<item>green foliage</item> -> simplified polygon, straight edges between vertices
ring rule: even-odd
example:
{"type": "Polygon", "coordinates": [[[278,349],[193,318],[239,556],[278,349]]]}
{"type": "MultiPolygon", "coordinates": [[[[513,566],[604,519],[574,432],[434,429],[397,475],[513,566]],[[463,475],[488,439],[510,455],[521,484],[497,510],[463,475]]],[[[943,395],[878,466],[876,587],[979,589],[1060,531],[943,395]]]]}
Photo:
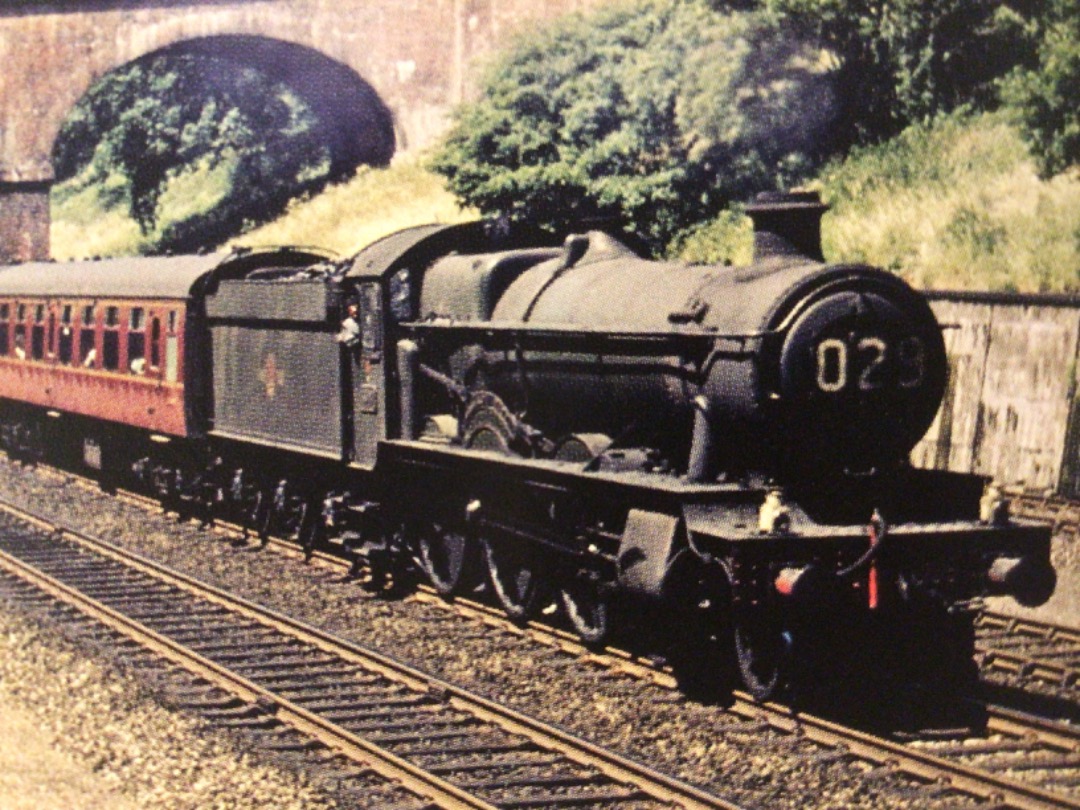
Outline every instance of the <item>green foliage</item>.
{"type": "Polygon", "coordinates": [[[1039,27],[1038,65],[1033,68],[1018,68],[1003,84],[1002,97],[1017,113],[1026,136],[1038,157],[1042,172],[1047,176],[1063,171],[1080,162],[1080,0],[1051,0],[1039,27]]]}
{"type": "Polygon", "coordinates": [[[66,195],[95,184],[111,189],[104,202],[123,200],[144,236],[156,236],[146,250],[191,250],[220,241],[253,221],[263,221],[281,212],[290,199],[324,184],[329,168],[329,154],[311,111],[284,86],[272,84],[258,72],[223,60],[175,56],[143,59],[105,77],[78,104],[59,135],[53,155],[58,180],[67,182],[66,195]],[[229,178],[225,192],[211,208],[189,209],[187,216],[161,222],[161,202],[171,186],[191,174],[208,176],[225,170],[229,178]]]}
{"type": "Polygon", "coordinates": [[[489,73],[482,99],[457,111],[453,129],[432,164],[458,197],[484,214],[561,230],[593,221],[617,221],[659,252],[681,230],[714,214],[731,199],[743,199],[755,191],[797,181],[829,151],[826,137],[833,108],[827,63],[820,51],[783,35],[754,14],[720,14],[697,0],[642,0],[607,8],[592,18],[572,17],[517,44],[489,73]]]}
{"type": "Polygon", "coordinates": [[[894,135],[911,123],[924,122],[964,104],[980,109],[992,108],[996,98],[995,81],[1016,65],[1031,62],[1035,48],[1029,34],[1028,17],[1039,8],[1034,0],[890,0],[763,0],[772,13],[804,33],[816,37],[836,54],[840,64],[837,77],[838,91],[844,102],[842,121],[855,142],[873,141],[894,135]]]}
{"type": "Polygon", "coordinates": [[[751,220],[743,211],[741,206],[735,206],[722,212],[713,220],[703,223],[686,230],[675,239],[669,249],[669,255],[696,264],[746,265],[753,261],[753,228],[751,220]]]}

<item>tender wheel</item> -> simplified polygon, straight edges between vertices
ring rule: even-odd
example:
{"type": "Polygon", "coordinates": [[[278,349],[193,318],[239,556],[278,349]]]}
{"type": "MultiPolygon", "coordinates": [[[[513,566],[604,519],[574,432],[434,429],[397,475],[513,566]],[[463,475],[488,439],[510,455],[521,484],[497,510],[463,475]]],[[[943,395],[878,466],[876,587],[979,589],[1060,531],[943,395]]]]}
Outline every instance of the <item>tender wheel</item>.
{"type": "Polygon", "coordinates": [[[764,701],[773,697],[786,687],[791,663],[792,641],[790,634],[773,625],[768,616],[750,616],[737,621],[734,630],[735,649],[739,670],[743,683],[757,701],[764,701]]]}
{"type": "Polygon", "coordinates": [[[515,621],[523,621],[534,613],[539,601],[541,579],[529,552],[511,544],[484,537],[483,546],[490,581],[495,595],[507,616],[515,621]]]}
{"type": "Polygon", "coordinates": [[[473,554],[473,542],[466,534],[446,527],[436,522],[431,522],[420,525],[414,533],[417,561],[420,568],[430,583],[440,595],[447,596],[459,592],[463,585],[469,566],[469,561],[473,554]]]}
{"type": "Polygon", "coordinates": [[[265,496],[262,490],[260,489],[254,492],[251,500],[242,511],[240,522],[242,533],[242,539],[245,544],[250,533],[258,534],[259,528],[259,522],[263,508],[263,504],[265,496]]]}
{"type": "Polygon", "coordinates": [[[304,562],[310,562],[321,539],[322,529],[318,505],[308,502],[303,505],[298,530],[298,538],[304,553],[304,562]]]}
{"type": "Polygon", "coordinates": [[[560,601],[566,616],[575,631],[588,644],[599,644],[607,638],[610,628],[610,610],[607,597],[601,594],[598,583],[589,578],[575,577],[566,582],[560,590],[560,601]]]}
{"type": "Polygon", "coordinates": [[[268,544],[270,535],[274,528],[274,506],[272,493],[267,492],[260,492],[256,506],[252,513],[252,519],[253,527],[260,542],[260,549],[268,544]]]}

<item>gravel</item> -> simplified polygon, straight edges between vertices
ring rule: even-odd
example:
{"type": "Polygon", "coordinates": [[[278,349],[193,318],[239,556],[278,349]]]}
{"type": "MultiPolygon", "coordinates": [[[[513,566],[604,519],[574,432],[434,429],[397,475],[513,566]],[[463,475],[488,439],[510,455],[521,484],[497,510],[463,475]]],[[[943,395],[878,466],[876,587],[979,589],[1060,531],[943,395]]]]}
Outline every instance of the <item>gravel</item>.
{"type": "Polygon", "coordinates": [[[0,611],[0,701],[23,708],[58,749],[84,765],[97,777],[96,782],[121,794],[132,806],[165,810],[258,810],[271,807],[281,810],[319,810],[336,807],[300,776],[260,762],[192,717],[165,709],[149,697],[140,683],[81,650],[67,640],[9,611],[0,611]]]}

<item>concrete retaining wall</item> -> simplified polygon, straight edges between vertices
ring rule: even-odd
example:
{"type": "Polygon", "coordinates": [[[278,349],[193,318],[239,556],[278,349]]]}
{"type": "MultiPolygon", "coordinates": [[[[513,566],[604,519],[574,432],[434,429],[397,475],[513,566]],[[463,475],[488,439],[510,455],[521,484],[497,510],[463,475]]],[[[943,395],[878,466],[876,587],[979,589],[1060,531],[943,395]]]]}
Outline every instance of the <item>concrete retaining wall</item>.
{"type": "Polygon", "coordinates": [[[938,293],[929,295],[932,307],[943,326],[950,366],[950,377],[942,407],[933,425],[912,454],[915,465],[990,475],[1004,483],[1040,489],[1053,489],[1072,497],[1080,496],[1080,411],[1077,404],[1077,360],[1080,349],[1080,298],[1053,296],[1010,296],[986,294],[938,293]]]}

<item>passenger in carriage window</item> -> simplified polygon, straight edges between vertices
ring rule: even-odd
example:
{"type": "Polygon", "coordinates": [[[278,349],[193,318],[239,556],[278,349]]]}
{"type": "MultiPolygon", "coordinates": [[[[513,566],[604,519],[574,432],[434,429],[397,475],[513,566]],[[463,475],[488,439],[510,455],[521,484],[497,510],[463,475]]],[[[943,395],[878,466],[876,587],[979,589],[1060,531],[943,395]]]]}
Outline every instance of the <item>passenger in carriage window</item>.
{"type": "Polygon", "coordinates": [[[20,333],[16,333],[15,337],[14,354],[18,360],[26,360],[25,339],[24,334],[20,333]]]}

